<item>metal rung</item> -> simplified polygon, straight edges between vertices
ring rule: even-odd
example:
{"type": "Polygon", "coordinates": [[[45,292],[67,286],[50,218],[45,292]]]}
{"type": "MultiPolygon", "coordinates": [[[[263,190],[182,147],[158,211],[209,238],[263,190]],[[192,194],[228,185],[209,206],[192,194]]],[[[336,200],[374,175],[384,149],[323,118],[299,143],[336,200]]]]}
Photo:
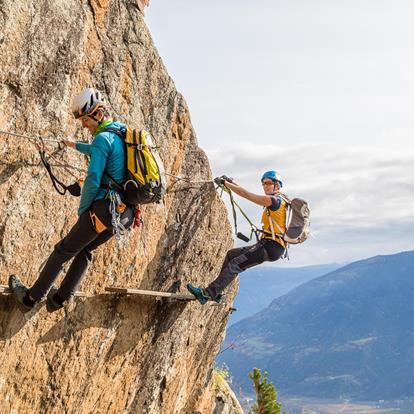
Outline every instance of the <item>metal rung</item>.
{"type": "Polygon", "coordinates": [[[124,288],[110,287],[106,287],[105,290],[109,292],[121,294],[130,294],[150,296],[158,297],[162,297],[180,300],[185,300],[189,301],[196,300],[194,296],[190,294],[175,293],[145,290],[138,289],[124,288]]]}

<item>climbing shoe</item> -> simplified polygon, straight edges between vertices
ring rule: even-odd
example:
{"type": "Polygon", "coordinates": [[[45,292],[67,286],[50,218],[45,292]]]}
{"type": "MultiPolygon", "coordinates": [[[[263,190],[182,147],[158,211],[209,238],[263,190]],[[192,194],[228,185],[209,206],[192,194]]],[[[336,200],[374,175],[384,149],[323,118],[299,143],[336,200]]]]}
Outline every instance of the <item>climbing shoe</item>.
{"type": "Polygon", "coordinates": [[[9,288],[18,305],[19,309],[24,313],[26,313],[32,310],[34,306],[35,302],[31,300],[28,294],[28,289],[19,278],[15,275],[10,275],[8,280],[9,288]]]}
{"type": "Polygon", "coordinates": [[[207,293],[205,289],[193,286],[192,284],[187,284],[187,288],[190,293],[194,295],[196,299],[200,302],[200,304],[204,305],[207,301],[212,300],[211,296],[207,293]]]}
{"type": "Polygon", "coordinates": [[[51,313],[63,308],[63,301],[59,296],[57,293],[58,289],[53,285],[50,290],[47,296],[46,303],[46,308],[49,313],[51,313]]]}
{"type": "Polygon", "coordinates": [[[221,304],[223,297],[223,295],[222,294],[218,294],[214,299],[211,299],[215,302],[219,304],[221,304]]]}

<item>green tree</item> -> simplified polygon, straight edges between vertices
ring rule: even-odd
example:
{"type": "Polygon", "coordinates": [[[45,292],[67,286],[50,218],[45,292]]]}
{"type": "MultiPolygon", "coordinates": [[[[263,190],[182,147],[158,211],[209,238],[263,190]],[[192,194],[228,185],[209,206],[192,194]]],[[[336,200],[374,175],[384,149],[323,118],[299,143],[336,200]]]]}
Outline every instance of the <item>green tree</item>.
{"type": "Polygon", "coordinates": [[[260,369],[254,367],[253,372],[249,373],[249,377],[253,382],[256,395],[256,402],[253,406],[249,413],[250,414],[281,414],[281,404],[277,400],[277,394],[275,388],[273,384],[268,382],[268,374],[269,373],[265,372],[263,378],[260,369]]]}

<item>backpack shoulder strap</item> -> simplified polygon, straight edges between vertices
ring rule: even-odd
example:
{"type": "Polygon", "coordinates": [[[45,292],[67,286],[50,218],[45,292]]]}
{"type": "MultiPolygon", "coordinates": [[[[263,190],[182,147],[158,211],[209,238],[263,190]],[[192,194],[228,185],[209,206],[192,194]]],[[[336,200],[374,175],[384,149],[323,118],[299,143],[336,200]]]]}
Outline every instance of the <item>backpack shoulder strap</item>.
{"type": "MultiPolygon", "coordinates": [[[[108,127],[110,128],[106,128],[101,132],[110,132],[115,134],[120,137],[124,142],[126,138],[125,136],[126,134],[126,129],[122,129],[112,128],[108,127]]],[[[114,187],[120,191],[124,191],[122,185],[115,180],[105,169],[103,173],[103,175],[105,175],[111,180],[114,185],[114,187]]]]}
{"type": "Polygon", "coordinates": [[[292,200],[288,198],[285,194],[281,193],[278,194],[281,196],[281,197],[286,203],[287,214],[286,215],[285,224],[286,230],[288,229],[291,221],[293,212],[292,209],[292,200]]]}
{"type": "Polygon", "coordinates": [[[126,129],[122,129],[112,128],[108,127],[110,128],[106,128],[101,132],[110,132],[115,134],[120,137],[123,141],[125,141],[126,129]]]}
{"type": "Polygon", "coordinates": [[[277,195],[281,197],[290,207],[291,204],[291,199],[289,199],[286,195],[282,193],[278,193],[277,195]]]}

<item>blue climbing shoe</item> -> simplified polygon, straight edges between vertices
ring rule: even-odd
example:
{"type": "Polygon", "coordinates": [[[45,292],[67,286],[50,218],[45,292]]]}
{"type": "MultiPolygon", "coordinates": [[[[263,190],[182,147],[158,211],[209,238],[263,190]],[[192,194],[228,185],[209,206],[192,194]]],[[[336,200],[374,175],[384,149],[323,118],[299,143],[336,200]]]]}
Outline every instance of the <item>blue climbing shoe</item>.
{"type": "Polygon", "coordinates": [[[212,299],[205,290],[205,289],[193,286],[192,284],[187,284],[187,288],[190,293],[195,296],[196,299],[203,305],[207,303],[207,301],[212,299]]]}
{"type": "Polygon", "coordinates": [[[9,288],[12,295],[16,301],[19,308],[24,314],[32,310],[34,306],[34,304],[30,306],[25,302],[26,295],[28,291],[28,289],[19,278],[15,275],[10,275],[8,282],[9,288]]]}

